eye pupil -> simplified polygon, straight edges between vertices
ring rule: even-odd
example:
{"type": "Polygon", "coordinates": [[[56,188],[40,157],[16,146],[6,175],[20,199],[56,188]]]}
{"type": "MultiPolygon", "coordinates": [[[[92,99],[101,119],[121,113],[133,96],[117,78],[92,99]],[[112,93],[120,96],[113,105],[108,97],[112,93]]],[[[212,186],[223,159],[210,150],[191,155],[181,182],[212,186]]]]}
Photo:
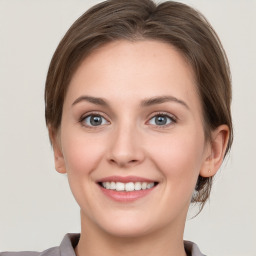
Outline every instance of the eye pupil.
{"type": "Polygon", "coordinates": [[[102,124],[102,118],[99,116],[91,116],[90,120],[90,124],[93,126],[97,126],[102,124]]]}
{"type": "Polygon", "coordinates": [[[155,123],[158,125],[165,125],[167,122],[167,117],[163,116],[156,116],[155,123]]]}

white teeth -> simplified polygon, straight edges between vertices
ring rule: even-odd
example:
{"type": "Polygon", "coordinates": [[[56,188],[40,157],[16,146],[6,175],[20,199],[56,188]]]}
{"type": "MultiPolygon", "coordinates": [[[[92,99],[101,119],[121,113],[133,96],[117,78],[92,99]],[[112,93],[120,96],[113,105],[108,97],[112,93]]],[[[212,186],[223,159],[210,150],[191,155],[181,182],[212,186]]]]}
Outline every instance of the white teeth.
{"type": "Polygon", "coordinates": [[[149,189],[153,187],[154,187],[154,182],[150,183],[144,182],[131,182],[125,183],[119,182],[115,182],[111,181],[113,182],[103,182],[102,185],[105,189],[107,189],[119,191],[128,191],[126,192],[133,191],[144,190],[149,189]]]}
{"type": "Polygon", "coordinates": [[[106,182],[106,189],[110,189],[110,182],[106,182]]]}
{"type": "Polygon", "coordinates": [[[120,182],[116,182],[116,188],[114,188],[118,191],[124,191],[125,189],[125,184],[120,182]]]}
{"type": "Polygon", "coordinates": [[[136,182],[135,185],[135,190],[141,190],[142,186],[140,182],[136,182]]]}
{"type": "Polygon", "coordinates": [[[147,186],[148,189],[152,188],[154,185],[154,183],[148,183],[147,186]]]}
{"type": "Polygon", "coordinates": [[[145,182],[143,182],[141,187],[143,190],[147,188],[147,183],[145,182]]]}
{"type": "Polygon", "coordinates": [[[134,188],[135,186],[133,182],[128,182],[130,183],[126,183],[125,186],[125,190],[128,191],[134,191],[134,188]]]}
{"type": "Polygon", "coordinates": [[[110,189],[115,190],[116,188],[116,183],[115,182],[111,182],[110,187],[110,189]]]}

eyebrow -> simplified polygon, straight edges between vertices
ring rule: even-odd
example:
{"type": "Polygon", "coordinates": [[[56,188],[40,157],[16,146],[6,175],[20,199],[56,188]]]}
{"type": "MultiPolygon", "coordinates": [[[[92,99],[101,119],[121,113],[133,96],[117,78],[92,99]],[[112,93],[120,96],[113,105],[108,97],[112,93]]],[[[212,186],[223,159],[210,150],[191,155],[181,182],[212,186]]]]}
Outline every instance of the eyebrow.
{"type": "Polygon", "coordinates": [[[178,103],[182,105],[188,109],[189,109],[189,106],[184,101],[172,96],[157,96],[155,97],[151,97],[153,98],[146,99],[141,102],[141,106],[144,107],[146,107],[157,104],[161,104],[167,102],[173,102],[178,103]]]}
{"type": "Polygon", "coordinates": [[[80,102],[85,101],[92,103],[96,105],[104,106],[108,106],[108,103],[104,100],[101,98],[94,97],[90,96],[82,96],[78,98],[72,103],[72,107],[73,106],[80,102]]]}
{"type": "MultiPolygon", "coordinates": [[[[141,107],[148,107],[153,105],[160,104],[167,102],[173,102],[178,103],[189,109],[189,107],[184,101],[172,96],[155,96],[157,97],[152,97],[144,100],[140,103],[141,107]]],[[[96,97],[89,96],[83,95],[85,96],[81,96],[75,100],[72,104],[72,106],[73,106],[83,101],[86,101],[92,103],[96,105],[104,106],[105,107],[109,107],[109,104],[104,99],[96,97]]]]}

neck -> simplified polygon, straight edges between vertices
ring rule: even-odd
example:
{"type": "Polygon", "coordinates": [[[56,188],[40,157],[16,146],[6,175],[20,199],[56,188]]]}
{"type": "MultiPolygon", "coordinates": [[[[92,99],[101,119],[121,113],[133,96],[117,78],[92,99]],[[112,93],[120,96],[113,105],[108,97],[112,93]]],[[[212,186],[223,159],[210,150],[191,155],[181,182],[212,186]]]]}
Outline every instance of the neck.
{"type": "Polygon", "coordinates": [[[106,256],[132,256],[139,256],[144,255],[151,256],[155,255],[168,256],[187,256],[184,249],[183,238],[184,225],[179,225],[175,227],[170,228],[170,227],[163,228],[154,232],[155,233],[146,234],[135,237],[121,237],[110,234],[100,229],[88,220],[85,220],[81,215],[81,234],[79,242],[75,250],[77,256],[96,256],[104,254],[106,256]]]}

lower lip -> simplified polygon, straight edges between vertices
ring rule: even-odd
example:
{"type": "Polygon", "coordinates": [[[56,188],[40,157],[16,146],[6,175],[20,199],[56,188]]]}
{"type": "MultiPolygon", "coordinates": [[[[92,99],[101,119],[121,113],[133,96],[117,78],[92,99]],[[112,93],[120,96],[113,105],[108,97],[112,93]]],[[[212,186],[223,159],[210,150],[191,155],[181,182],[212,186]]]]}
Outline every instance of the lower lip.
{"type": "Polygon", "coordinates": [[[112,190],[106,189],[100,186],[100,188],[104,194],[115,201],[122,202],[130,202],[135,201],[146,196],[154,190],[156,186],[153,187],[149,189],[143,190],[142,190],[128,191],[130,192],[112,190]]]}

